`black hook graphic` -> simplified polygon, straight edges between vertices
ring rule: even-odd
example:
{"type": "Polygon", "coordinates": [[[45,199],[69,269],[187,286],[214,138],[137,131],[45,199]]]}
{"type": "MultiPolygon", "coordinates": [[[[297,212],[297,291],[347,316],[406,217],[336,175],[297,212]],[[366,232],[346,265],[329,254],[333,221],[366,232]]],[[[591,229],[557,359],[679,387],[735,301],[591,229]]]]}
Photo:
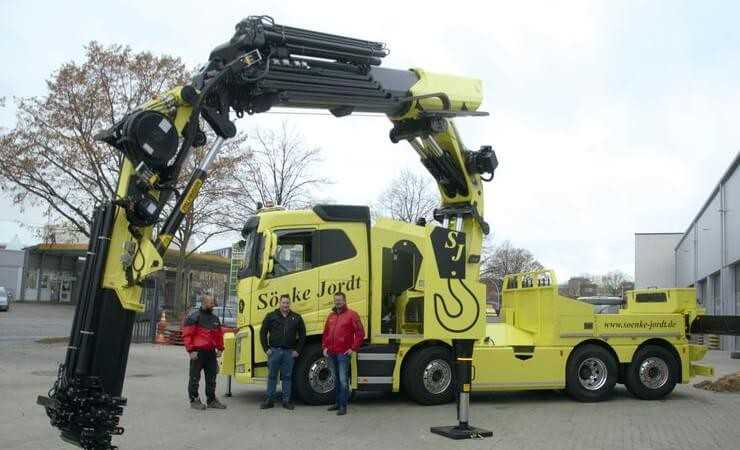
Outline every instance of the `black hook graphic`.
{"type": "Polygon", "coordinates": [[[478,321],[480,314],[480,305],[472,291],[467,287],[462,279],[458,280],[462,286],[468,293],[473,300],[476,310],[474,318],[469,325],[461,328],[455,328],[445,323],[446,317],[444,321],[440,315],[439,306],[440,302],[444,313],[448,318],[455,319],[461,316],[465,309],[462,301],[453,291],[451,287],[451,279],[447,279],[448,290],[458,306],[459,310],[456,314],[451,313],[444,298],[440,293],[434,293],[434,307],[435,315],[439,324],[447,331],[455,333],[461,333],[470,330],[478,321]]]}

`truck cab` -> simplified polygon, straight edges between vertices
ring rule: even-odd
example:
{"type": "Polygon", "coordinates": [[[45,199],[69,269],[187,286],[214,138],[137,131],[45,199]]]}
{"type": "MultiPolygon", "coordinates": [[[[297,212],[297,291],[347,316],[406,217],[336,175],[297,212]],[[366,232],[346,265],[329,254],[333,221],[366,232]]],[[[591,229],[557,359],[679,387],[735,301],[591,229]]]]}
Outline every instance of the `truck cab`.
{"type": "MultiPolygon", "coordinates": [[[[454,331],[485,326],[485,310],[480,307],[485,289],[478,279],[477,259],[468,262],[465,251],[475,238],[432,225],[419,225],[381,218],[371,226],[369,208],[362,206],[318,205],[309,210],[289,211],[278,208],[263,208],[248,220],[243,230],[244,260],[239,273],[237,315],[238,333],[226,336],[226,348],[222,372],[233,375],[238,383],[263,382],[267,377],[266,355],[259,342],[261,324],[266,315],[277,308],[280,296],[286,294],[291,297],[293,311],[303,316],[308,336],[306,346],[296,362],[294,382],[297,395],[307,403],[325,403],[330,401],[334,382],[326,360],[321,354],[320,340],[325,320],[334,304],[334,294],[341,291],[346,295],[348,307],[358,312],[367,333],[367,341],[352,363],[353,386],[358,389],[398,391],[404,350],[431,338],[444,339],[444,330],[439,331],[440,323],[454,331]],[[450,284],[456,286],[450,292],[445,278],[440,278],[438,269],[445,256],[458,259],[453,266],[442,264],[444,270],[454,274],[450,284]],[[440,250],[446,247],[446,254],[438,258],[440,250]],[[464,270],[469,263],[473,270],[464,270]]],[[[450,348],[446,343],[444,349],[446,361],[445,372],[451,378],[450,348]]],[[[446,400],[452,397],[451,383],[441,392],[446,400]]]]}

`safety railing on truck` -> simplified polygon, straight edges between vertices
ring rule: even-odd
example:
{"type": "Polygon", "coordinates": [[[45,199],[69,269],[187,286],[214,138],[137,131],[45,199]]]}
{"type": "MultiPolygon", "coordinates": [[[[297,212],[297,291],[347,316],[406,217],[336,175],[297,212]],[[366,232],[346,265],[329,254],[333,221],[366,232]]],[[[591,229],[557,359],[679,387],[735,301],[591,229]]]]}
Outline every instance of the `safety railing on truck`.
{"type": "Polygon", "coordinates": [[[557,287],[557,279],[554,271],[547,269],[542,270],[506,275],[504,278],[502,285],[504,291],[511,290],[531,288],[557,287]]]}

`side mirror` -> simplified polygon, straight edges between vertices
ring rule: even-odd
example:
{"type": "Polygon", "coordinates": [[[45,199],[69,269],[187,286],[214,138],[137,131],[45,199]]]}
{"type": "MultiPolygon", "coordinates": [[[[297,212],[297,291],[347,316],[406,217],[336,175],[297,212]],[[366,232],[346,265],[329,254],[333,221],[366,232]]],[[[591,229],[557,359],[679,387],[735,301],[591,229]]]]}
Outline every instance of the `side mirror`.
{"type": "Polygon", "coordinates": [[[265,239],[262,257],[261,279],[265,279],[268,273],[270,273],[273,271],[274,261],[274,255],[277,245],[277,238],[275,234],[271,232],[267,232],[265,235],[265,239]]]}

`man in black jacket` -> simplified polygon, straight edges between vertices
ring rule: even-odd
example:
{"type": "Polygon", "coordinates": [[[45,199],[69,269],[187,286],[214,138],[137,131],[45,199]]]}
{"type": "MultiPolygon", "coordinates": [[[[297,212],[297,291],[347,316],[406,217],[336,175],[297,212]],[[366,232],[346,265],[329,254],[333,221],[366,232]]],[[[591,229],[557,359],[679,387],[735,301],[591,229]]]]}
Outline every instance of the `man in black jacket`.
{"type": "Polygon", "coordinates": [[[280,299],[280,308],[266,315],[263,321],[260,332],[261,344],[268,357],[268,377],[266,399],[261,405],[261,409],[272,408],[277,382],[278,371],[280,371],[282,379],[282,404],[285,409],[294,410],[291,400],[291,379],[294,362],[302,350],[306,337],[305,325],[301,316],[290,309],[291,300],[288,295],[282,295],[280,299]]]}

